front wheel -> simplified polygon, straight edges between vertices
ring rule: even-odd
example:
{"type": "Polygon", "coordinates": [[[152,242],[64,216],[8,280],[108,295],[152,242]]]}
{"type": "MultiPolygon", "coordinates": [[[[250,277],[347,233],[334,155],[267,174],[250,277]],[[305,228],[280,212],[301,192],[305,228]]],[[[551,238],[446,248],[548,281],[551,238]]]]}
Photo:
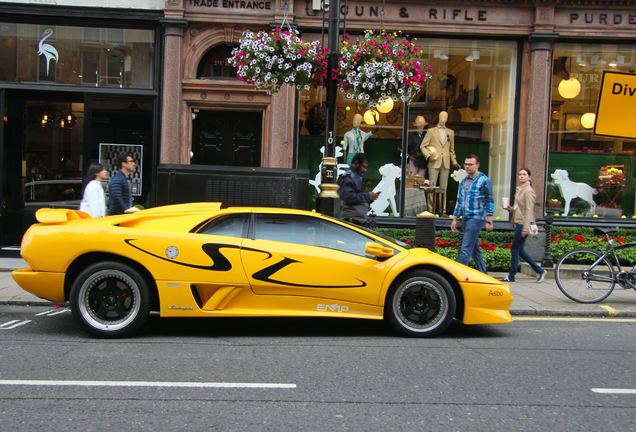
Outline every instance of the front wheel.
{"type": "Polygon", "coordinates": [[[73,282],[70,294],[70,302],[72,313],[76,321],[88,332],[96,336],[109,338],[126,336],[132,334],[142,326],[148,316],[150,308],[150,296],[147,282],[136,270],[125,264],[117,262],[104,262],[91,265],[81,272],[73,282]]]}
{"type": "Polygon", "coordinates": [[[608,297],[614,288],[615,282],[612,265],[602,254],[593,250],[585,250],[581,249],[566,253],[558,262],[555,269],[555,279],[558,287],[563,294],[574,301],[581,303],[594,303],[599,302],[608,297]]]}
{"type": "Polygon", "coordinates": [[[455,295],[448,281],[437,273],[426,270],[419,270],[410,273],[395,283],[386,299],[385,306],[385,316],[396,330],[406,336],[429,337],[442,333],[450,324],[455,314],[456,302],[455,295]]]}

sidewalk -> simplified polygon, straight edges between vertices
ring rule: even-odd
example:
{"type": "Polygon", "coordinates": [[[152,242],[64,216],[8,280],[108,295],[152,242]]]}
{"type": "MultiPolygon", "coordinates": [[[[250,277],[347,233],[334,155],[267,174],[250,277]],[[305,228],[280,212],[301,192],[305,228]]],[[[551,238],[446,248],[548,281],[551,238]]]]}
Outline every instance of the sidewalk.
{"type": "MultiPolygon", "coordinates": [[[[543,283],[537,285],[535,276],[523,274],[530,269],[522,265],[522,272],[518,273],[515,282],[510,284],[514,298],[510,311],[514,315],[561,316],[618,317],[636,317],[636,291],[616,288],[606,300],[596,304],[579,304],[568,299],[560,292],[554,280],[552,269],[547,269],[549,273],[543,283]]],[[[0,304],[21,305],[53,305],[49,301],[41,299],[21,289],[12,278],[10,271],[27,265],[21,258],[0,258],[0,304]]],[[[492,276],[498,279],[503,278],[507,273],[492,272],[492,276]]]]}

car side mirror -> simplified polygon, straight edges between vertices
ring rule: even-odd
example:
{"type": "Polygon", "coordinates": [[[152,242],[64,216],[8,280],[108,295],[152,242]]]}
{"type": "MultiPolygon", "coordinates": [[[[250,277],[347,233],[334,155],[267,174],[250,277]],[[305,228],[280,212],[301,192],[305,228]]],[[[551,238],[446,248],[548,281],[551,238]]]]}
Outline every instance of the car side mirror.
{"type": "Polygon", "coordinates": [[[375,256],[379,258],[385,258],[393,256],[394,252],[393,248],[383,246],[379,243],[373,242],[367,242],[365,248],[365,253],[368,255],[375,256]]]}

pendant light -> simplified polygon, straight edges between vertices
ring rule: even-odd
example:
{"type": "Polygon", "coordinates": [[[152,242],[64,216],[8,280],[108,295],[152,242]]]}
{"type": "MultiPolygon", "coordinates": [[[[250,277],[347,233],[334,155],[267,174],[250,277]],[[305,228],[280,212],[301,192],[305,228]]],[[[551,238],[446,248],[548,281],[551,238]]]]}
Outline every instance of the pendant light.
{"type": "Polygon", "coordinates": [[[581,83],[575,78],[571,77],[567,80],[561,80],[558,86],[558,94],[565,99],[572,99],[576,97],[580,93],[581,87],[581,83]]]}
{"type": "Polygon", "coordinates": [[[592,89],[590,86],[588,89],[588,107],[589,111],[583,114],[580,119],[581,126],[586,129],[590,129],[594,127],[596,117],[595,113],[591,111],[592,107],[592,89]]]}
{"type": "Polygon", "coordinates": [[[390,96],[381,100],[380,100],[376,106],[377,111],[381,113],[388,113],[392,110],[394,106],[394,102],[392,98],[390,96]]]}
{"type": "Polygon", "coordinates": [[[585,113],[581,117],[580,121],[582,126],[587,129],[590,129],[594,127],[596,117],[595,113],[589,112],[585,113]]]}
{"type": "MultiPolygon", "coordinates": [[[[572,99],[576,97],[580,93],[581,89],[581,84],[579,80],[571,76],[571,72],[568,72],[568,80],[562,79],[558,86],[558,92],[561,97],[565,99],[572,99]]],[[[570,59],[570,70],[571,68],[571,56],[570,59]]],[[[565,70],[565,67],[562,68],[565,70]]]]}
{"type": "Polygon", "coordinates": [[[379,113],[375,110],[366,110],[363,116],[363,119],[366,124],[371,125],[375,125],[379,120],[379,113]]]}

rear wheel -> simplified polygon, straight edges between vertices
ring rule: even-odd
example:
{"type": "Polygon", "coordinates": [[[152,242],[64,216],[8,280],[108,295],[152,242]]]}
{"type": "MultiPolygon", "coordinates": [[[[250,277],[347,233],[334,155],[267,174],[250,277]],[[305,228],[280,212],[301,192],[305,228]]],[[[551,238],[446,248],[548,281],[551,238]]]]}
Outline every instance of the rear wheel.
{"type": "Polygon", "coordinates": [[[73,282],[70,294],[70,302],[73,315],[82,328],[94,335],[101,337],[120,337],[132,334],[142,326],[148,316],[150,308],[150,295],[147,283],[143,277],[134,269],[128,265],[117,262],[104,262],[91,265],[81,272],[73,282]]]}
{"type": "Polygon", "coordinates": [[[565,254],[557,264],[555,270],[555,279],[558,287],[565,296],[577,302],[584,303],[595,303],[601,301],[609,296],[613,289],[615,284],[612,265],[606,258],[602,258],[602,254],[592,250],[575,250],[565,254]]]}
{"type": "Polygon", "coordinates": [[[407,336],[430,337],[442,333],[450,324],[454,316],[456,307],[456,300],[455,295],[448,281],[437,273],[427,270],[412,271],[393,285],[385,303],[385,315],[393,327],[399,332],[407,336]]]}

